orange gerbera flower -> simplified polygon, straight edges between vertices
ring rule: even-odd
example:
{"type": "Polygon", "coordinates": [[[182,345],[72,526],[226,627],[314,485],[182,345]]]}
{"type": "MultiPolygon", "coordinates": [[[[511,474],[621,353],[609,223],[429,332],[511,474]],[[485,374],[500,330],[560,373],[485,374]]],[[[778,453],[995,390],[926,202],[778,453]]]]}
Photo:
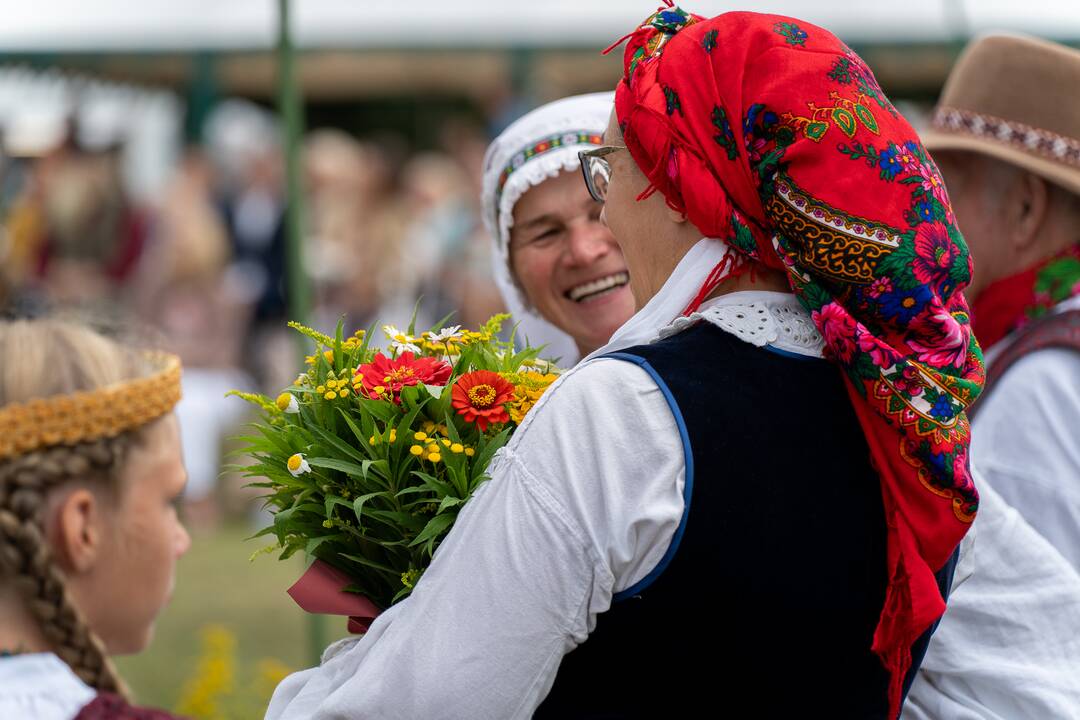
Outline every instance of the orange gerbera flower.
{"type": "Polygon", "coordinates": [[[474,423],[483,432],[490,424],[509,422],[510,416],[503,404],[513,399],[514,385],[493,371],[479,370],[462,375],[452,387],[452,406],[469,422],[474,423]]]}

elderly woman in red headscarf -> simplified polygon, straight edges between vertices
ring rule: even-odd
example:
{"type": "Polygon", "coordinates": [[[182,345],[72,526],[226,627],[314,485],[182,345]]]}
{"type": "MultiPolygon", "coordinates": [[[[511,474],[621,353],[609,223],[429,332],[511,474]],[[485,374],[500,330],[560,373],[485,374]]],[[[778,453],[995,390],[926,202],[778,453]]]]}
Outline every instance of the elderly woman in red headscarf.
{"type": "Polygon", "coordinates": [[[277,692],[267,717],[483,718],[676,716],[736,710],[758,717],[895,718],[933,627],[944,610],[955,550],[975,515],[978,500],[968,467],[967,407],[980,391],[983,368],[962,295],[971,264],[936,168],[859,57],[827,31],[788,17],[733,12],[709,20],[669,7],[654,14],[630,35],[605,146],[582,154],[586,179],[625,255],[638,312],[613,338],[555,384],[525,420],[408,599],[384,613],[362,641],[334,650],[319,669],[295,678],[277,692]]]}

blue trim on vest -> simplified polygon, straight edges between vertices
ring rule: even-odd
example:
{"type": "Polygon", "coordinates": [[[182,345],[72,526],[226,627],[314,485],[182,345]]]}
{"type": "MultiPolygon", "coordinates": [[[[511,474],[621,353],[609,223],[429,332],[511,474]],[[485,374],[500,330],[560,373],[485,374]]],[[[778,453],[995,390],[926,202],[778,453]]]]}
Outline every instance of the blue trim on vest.
{"type": "Polygon", "coordinates": [[[770,352],[785,357],[805,361],[822,361],[824,358],[797,353],[776,347],[770,344],[767,344],[761,347],[770,352]]]}
{"type": "Polygon", "coordinates": [[[629,588],[614,594],[613,601],[621,601],[640,593],[658,579],[672,561],[678,549],[687,523],[693,490],[694,462],[687,428],[682,414],[668,386],[648,361],[641,357],[626,353],[614,352],[600,357],[622,360],[637,365],[650,375],[663,394],[675,419],[682,441],[685,463],[685,477],[683,494],[684,510],[678,526],[667,550],[655,568],[642,579],[629,588]]]}

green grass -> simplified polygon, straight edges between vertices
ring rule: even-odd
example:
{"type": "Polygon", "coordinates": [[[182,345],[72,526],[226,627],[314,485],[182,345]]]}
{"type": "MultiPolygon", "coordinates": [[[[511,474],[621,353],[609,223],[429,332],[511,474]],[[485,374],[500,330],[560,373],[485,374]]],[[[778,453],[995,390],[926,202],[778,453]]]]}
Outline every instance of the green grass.
{"type": "MultiPolygon", "coordinates": [[[[223,626],[236,638],[235,660],[237,693],[246,694],[245,705],[265,707],[270,691],[253,680],[259,660],[271,658],[294,670],[315,664],[312,617],[300,610],[284,592],[303,571],[303,561],[298,557],[280,563],[274,555],[263,554],[250,561],[252,553],[270,542],[266,537],[244,542],[253,532],[247,527],[231,525],[215,531],[194,536],[191,549],[178,563],[176,589],[172,600],[159,617],[155,637],[148,650],[136,656],[117,658],[118,670],[132,688],[139,704],[176,710],[186,681],[196,675],[202,650],[201,631],[211,625],[223,626]]],[[[344,635],[345,619],[326,618],[321,629],[330,641],[344,635]]],[[[228,713],[227,720],[248,720],[228,713]]]]}

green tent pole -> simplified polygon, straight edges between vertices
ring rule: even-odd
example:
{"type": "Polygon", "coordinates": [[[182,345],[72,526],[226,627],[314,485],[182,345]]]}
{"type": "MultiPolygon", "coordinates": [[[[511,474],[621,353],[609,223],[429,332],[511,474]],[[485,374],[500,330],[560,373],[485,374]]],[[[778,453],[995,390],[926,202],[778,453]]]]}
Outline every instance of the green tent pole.
{"type": "MultiPolygon", "coordinates": [[[[307,324],[310,307],[310,289],[309,280],[304,268],[302,247],[303,237],[303,194],[299,152],[303,122],[303,105],[295,74],[295,54],[290,31],[290,0],[279,0],[278,67],[278,110],[282,121],[285,176],[286,184],[285,222],[286,242],[286,291],[289,315],[292,320],[307,324]]],[[[325,616],[310,614],[309,619],[309,662],[317,665],[327,642],[327,626],[325,616]]],[[[308,350],[305,339],[297,333],[297,355],[301,363],[308,350]]]]}

